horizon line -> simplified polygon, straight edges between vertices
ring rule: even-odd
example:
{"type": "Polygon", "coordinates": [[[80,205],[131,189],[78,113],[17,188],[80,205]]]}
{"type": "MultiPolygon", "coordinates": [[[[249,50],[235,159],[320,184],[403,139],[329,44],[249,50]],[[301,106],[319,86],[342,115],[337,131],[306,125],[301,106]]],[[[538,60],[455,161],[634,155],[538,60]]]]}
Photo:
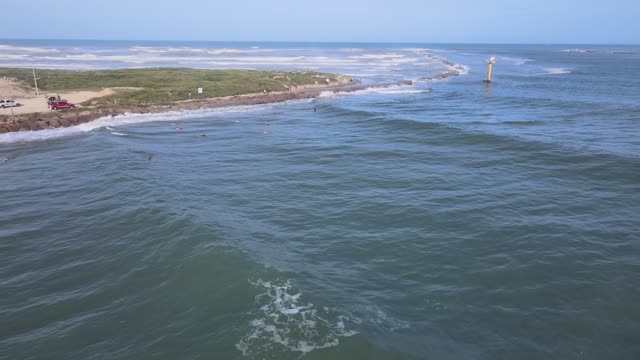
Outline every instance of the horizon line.
{"type": "Polygon", "coordinates": [[[148,39],[91,39],[87,38],[83,39],[79,38],[0,38],[0,41],[100,41],[107,42],[111,41],[128,42],[178,42],[229,43],[233,42],[240,43],[310,43],[333,44],[418,44],[441,45],[580,45],[603,46],[611,45],[618,46],[640,46],[640,43],[595,43],[579,42],[573,43],[557,42],[542,43],[544,42],[524,42],[520,43],[510,42],[439,42],[417,41],[344,41],[318,40],[204,40],[148,39]]]}

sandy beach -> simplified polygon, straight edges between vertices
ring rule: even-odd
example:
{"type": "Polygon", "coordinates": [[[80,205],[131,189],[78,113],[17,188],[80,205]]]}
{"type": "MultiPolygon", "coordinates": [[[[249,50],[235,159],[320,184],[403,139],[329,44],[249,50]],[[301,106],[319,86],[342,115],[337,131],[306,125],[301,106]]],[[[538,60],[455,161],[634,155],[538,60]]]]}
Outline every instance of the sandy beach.
{"type": "MultiPolygon", "coordinates": [[[[21,105],[13,108],[13,114],[16,115],[34,113],[42,113],[51,112],[47,105],[46,97],[46,93],[40,92],[39,95],[26,91],[20,87],[18,82],[8,79],[0,78],[0,99],[12,99],[21,105]]],[[[115,92],[110,89],[105,89],[100,91],[78,91],[57,93],[63,99],[75,104],[78,104],[87,100],[94,98],[110,95],[115,92]]],[[[11,108],[0,109],[0,115],[11,115],[11,108]]]]}

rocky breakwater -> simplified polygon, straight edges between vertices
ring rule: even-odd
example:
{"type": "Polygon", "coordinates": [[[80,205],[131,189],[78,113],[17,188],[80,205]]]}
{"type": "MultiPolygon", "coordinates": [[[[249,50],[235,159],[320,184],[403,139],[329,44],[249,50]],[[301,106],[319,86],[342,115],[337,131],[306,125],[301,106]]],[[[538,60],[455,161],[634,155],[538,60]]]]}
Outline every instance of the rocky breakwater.
{"type": "Polygon", "coordinates": [[[0,122],[0,133],[23,131],[33,131],[57,128],[73,126],[88,122],[106,116],[114,116],[122,114],[122,111],[112,110],[93,110],[63,113],[48,113],[44,114],[40,113],[26,114],[7,119],[3,122],[0,122]]]}

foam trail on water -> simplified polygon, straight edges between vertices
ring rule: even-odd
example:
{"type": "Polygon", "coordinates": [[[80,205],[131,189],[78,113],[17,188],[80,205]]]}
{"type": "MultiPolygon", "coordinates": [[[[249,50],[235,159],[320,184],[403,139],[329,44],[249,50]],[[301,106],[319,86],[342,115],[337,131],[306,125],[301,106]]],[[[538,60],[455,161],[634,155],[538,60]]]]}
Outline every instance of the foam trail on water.
{"type": "Polygon", "coordinates": [[[569,69],[563,68],[545,68],[546,73],[552,75],[556,75],[569,74],[573,72],[569,69]]]}
{"type": "Polygon", "coordinates": [[[245,356],[260,358],[266,353],[276,348],[283,351],[305,354],[317,349],[332,347],[339,345],[339,338],[356,335],[357,331],[347,330],[345,323],[349,323],[351,319],[343,315],[337,315],[335,311],[326,307],[318,308],[311,303],[304,301],[301,292],[297,290],[290,280],[284,281],[266,281],[258,280],[250,283],[264,292],[255,297],[256,304],[259,308],[254,319],[249,322],[250,329],[247,334],[240,339],[236,345],[237,349],[245,356]]]}

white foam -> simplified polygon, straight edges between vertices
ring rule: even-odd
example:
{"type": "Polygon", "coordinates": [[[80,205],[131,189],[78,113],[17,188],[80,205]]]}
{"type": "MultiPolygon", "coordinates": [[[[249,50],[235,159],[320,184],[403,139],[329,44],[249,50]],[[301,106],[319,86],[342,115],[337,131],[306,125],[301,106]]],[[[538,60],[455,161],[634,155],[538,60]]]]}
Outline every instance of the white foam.
{"type": "MultiPolygon", "coordinates": [[[[102,117],[92,121],[78,125],[69,127],[34,131],[23,131],[0,134],[0,143],[8,143],[38,141],[71,136],[89,132],[101,128],[107,128],[112,131],[114,126],[128,125],[142,123],[153,122],[180,121],[178,120],[204,118],[218,114],[244,112],[258,111],[270,106],[269,104],[259,105],[235,106],[211,109],[187,110],[174,111],[159,113],[137,114],[127,113],[123,115],[102,117]]],[[[113,135],[120,136],[125,136],[118,133],[112,133],[113,135]]]]}
{"type": "Polygon", "coordinates": [[[534,60],[526,58],[510,57],[501,57],[500,56],[499,61],[503,61],[512,63],[519,66],[522,65],[526,64],[527,62],[531,62],[534,60]]]}
{"type": "Polygon", "coordinates": [[[361,90],[355,92],[362,94],[370,94],[393,95],[409,95],[422,94],[426,94],[431,92],[431,90],[425,89],[410,89],[405,86],[394,86],[389,88],[372,88],[361,90]]]}
{"type": "Polygon", "coordinates": [[[363,60],[375,60],[392,59],[396,59],[405,57],[405,55],[398,54],[394,53],[388,53],[386,54],[368,54],[352,56],[349,56],[350,59],[363,60]]]}
{"type": "Polygon", "coordinates": [[[344,48],[339,50],[339,51],[345,53],[358,53],[363,52],[366,50],[362,48],[344,48]]]}
{"type": "Polygon", "coordinates": [[[240,339],[236,345],[237,349],[245,356],[260,358],[266,353],[272,351],[276,348],[281,351],[306,354],[315,350],[339,345],[339,338],[357,335],[356,331],[346,329],[349,318],[343,315],[336,316],[332,310],[326,307],[319,309],[310,303],[304,303],[301,291],[296,291],[294,286],[290,280],[269,282],[260,280],[250,283],[264,292],[254,297],[258,306],[257,317],[249,322],[250,329],[247,334],[240,339]]]}
{"type": "Polygon", "coordinates": [[[338,97],[338,94],[332,91],[322,91],[318,96],[318,98],[331,98],[338,97]]]}
{"type": "Polygon", "coordinates": [[[573,49],[569,49],[563,50],[563,52],[567,52],[582,53],[586,53],[597,52],[594,50],[584,49],[574,48],[573,49]]]}
{"type": "Polygon", "coordinates": [[[4,52],[6,51],[13,52],[17,52],[40,53],[56,53],[60,51],[57,49],[46,48],[32,47],[21,47],[9,45],[6,45],[0,44],[0,51],[4,52]]]}
{"type": "Polygon", "coordinates": [[[27,55],[21,54],[4,54],[0,53],[0,60],[23,60],[27,58],[27,55]]]}
{"type": "Polygon", "coordinates": [[[66,127],[68,128],[49,129],[45,130],[33,131],[27,131],[13,132],[2,134],[0,134],[0,143],[6,143],[27,142],[45,140],[56,138],[69,136],[76,135],[81,132],[73,127],[66,127]]]}
{"type": "Polygon", "coordinates": [[[569,69],[563,68],[544,68],[547,74],[556,75],[569,74],[573,72],[569,69]]]}
{"type": "Polygon", "coordinates": [[[411,52],[418,55],[425,55],[429,50],[430,49],[422,48],[406,48],[401,50],[411,52]]]}
{"type": "Polygon", "coordinates": [[[430,90],[406,89],[394,89],[384,88],[380,89],[372,88],[370,92],[374,93],[385,94],[396,95],[417,94],[422,94],[429,93],[432,91],[430,90]]]}
{"type": "Polygon", "coordinates": [[[58,69],[74,69],[78,70],[129,67],[164,66],[177,66],[211,68],[264,69],[281,68],[291,70],[313,70],[345,73],[372,72],[378,75],[405,70],[405,67],[428,66],[433,64],[427,63],[426,59],[435,60],[423,51],[427,49],[413,49],[416,56],[412,56],[406,51],[371,53],[366,53],[367,49],[359,48],[338,49],[332,52],[318,51],[314,48],[298,49],[265,49],[249,47],[243,48],[171,47],[141,46],[133,46],[126,48],[98,49],[73,48],[69,49],[61,48],[51,52],[45,51],[24,52],[12,51],[0,52],[0,66],[9,67],[30,67],[34,65],[41,68],[58,69]]]}
{"type": "Polygon", "coordinates": [[[118,136],[127,136],[127,134],[113,131],[114,132],[109,132],[113,135],[118,136]]]}
{"type": "Polygon", "coordinates": [[[253,46],[248,49],[222,48],[220,49],[200,48],[188,47],[160,47],[138,46],[132,46],[128,48],[128,52],[135,53],[164,54],[209,54],[213,55],[228,54],[243,54],[247,53],[270,52],[275,51],[272,49],[261,49],[257,46],[253,46]]]}
{"type": "Polygon", "coordinates": [[[206,52],[209,54],[217,55],[222,54],[243,54],[246,52],[245,51],[238,49],[219,49],[215,50],[210,50],[206,52]]]}

